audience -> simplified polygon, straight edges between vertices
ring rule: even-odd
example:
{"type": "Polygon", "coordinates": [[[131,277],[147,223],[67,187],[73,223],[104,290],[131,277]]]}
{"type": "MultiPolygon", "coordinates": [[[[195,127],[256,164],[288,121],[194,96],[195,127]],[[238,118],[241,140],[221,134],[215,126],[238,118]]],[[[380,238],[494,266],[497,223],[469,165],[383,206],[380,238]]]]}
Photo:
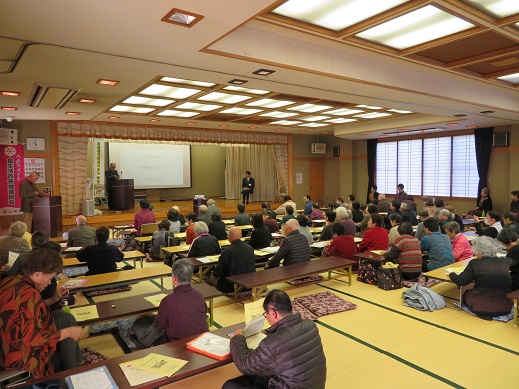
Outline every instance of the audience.
{"type": "Polygon", "coordinates": [[[368,222],[368,230],[365,231],[363,238],[359,246],[359,251],[361,252],[373,250],[387,250],[389,240],[388,233],[386,229],[382,227],[383,221],[382,217],[380,215],[373,213],[375,214],[371,214],[371,218],[368,222]]]}
{"type": "Polygon", "coordinates": [[[209,199],[207,202],[207,214],[210,221],[213,213],[218,213],[221,215],[222,213],[220,208],[216,206],[216,201],[213,199],[209,199]]]}
{"type": "Polygon", "coordinates": [[[108,228],[103,226],[98,228],[96,231],[96,238],[98,243],[95,245],[85,247],[77,252],[77,259],[81,262],[86,262],[89,270],[86,275],[102,274],[117,271],[117,266],[116,262],[121,262],[125,255],[120,251],[118,247],[108,244],[109,232],[108,228]]]}
{"type": "Polygon", "coordinates": [[[218,241],[214,236],[210,235],[208,227],[205,223],[201,221],[197,221],[194,225],[194,231],[197,236],[192,242],[189,250],[187,256],[190,257],[204,257],[202,256],[221,254],[221,248],[218,241]]]}
{"type": "Polygon", "coordinates": [[[287,221],[291,219],[295,219],[295,216],[293,215],[295,210],[292,206],[293,205],[287,205],[285,208],[285,214],[281,220],[279,224],[280,227],[282,227],[287,221]]]}
{"type": "Polygon", "coordinates": [[[199,212],[200,212],[199,216],[197,216],[197,221],[204,222],[207,226],[211,221],[210,216],[208,213],[208,208],[207,206],[202,204],[199,208],[199,212]]]}
{"type": "Polygon", "coordinates": [[[254,213],[251,219],[251,221],[253,228],[248,244],[254,249],[259,249],[269,247],[271,243],[272,237],[271,233],[268,229],[264,224],[263,214],[259,213],[254,213]]]}
{"type": "Polygon", "coordinates": [[[466,237],[460,231],[459,224],[454,221],[450,221],[444,225],[446,235],[451,239],[452,250],[454,258],[456,262],[471,258],[473,257],[472,249],[470,244],[466,237]]]}
{"type": "Polygon", "coordinates": [[[227,233],[225,224],[221,219],[221,213],[217,211],[211,214],[211,221],[208,226],[209,232],[210,235],[214,236],[218,240],[226,240],[227,238],[227,233]]]}
{"type": "Polygon", "coordinates": [[[403,219],[401,214],[399,213],[392,213],[390,214],[389,215],[389,219],[391,227],[388,238],[389,238],[388,244],[391,246],[394,242],[400,235],[398,231],[398,226],[402,223],[403,219]]]}
{"type": "Polygon", "coordinates": [[[156,261],[161,260],[161,250],[163,247],[167,247],[171,246],[175,244],[175,237],[173,232],[171,232],[169,220],[164,220],[158,224],[159,230],[153,232],[152,236],[152,240],[150,248],[150,255],[152,259],[156,261]]]}
{"type": "Polygon", "coordinates": [[[390,206],[387,200],[386,201],[386,196],[383,194],[379,194],[377,208],[378,212],[376,213],[386,213],[390,211],[390,206]]]}
{"type": "Polygon", "coordinates": [[[364,215],[360,208],[362,207],[358,201],[352,201],[352,211],[351,209],[352,215],[352,219],[355,223],[359,223],[363,220],[364,216],[364,215]]]}
{"type": "Polygon", "coordinates": [[[150,205],[149,201],[144,199],[145,200],[140,200],[140,205],[141,211],[135,213],[134,220],[134,227],[138,236],[141,234],[141,226],[144,224],[156,223],[155,215],[150,211],[150,205]]]}
{"type": "Polygon", "coordinates": [[[512,291],[519,290],[519,247],[518,243],[519,235],[516,231],[511,230],[503,229],[499,234],[497,238],[504,246],[507,250],[506,257],[508,259],[510,268],[510,272],[512,279],[512,291]]]}
{"type": "Polygon", "coordinates": [[[324,215],[322,211],[321,212],[319,203],[315,202],[312,206],[312,212],[309,216],[310,219],[313,220],[324,220],[324,215]]]}
{"type": "Polygon", "coordinates": [[[196,237],[197,236],[194,230],[194,225],[198,220],[196,213],[192,212],[191,212],[186,215],[186,218],[188,226],[186,230],[186,244],[191,244],[192,242],[196,237]]]}
{"type": "Polygon", "coordinates": [[[413,226],[415,226],[419,223],[414,213],[407,207],[409,207],[407,203],[403,202],[402,202],[400,206],[400,210],[403,221],[408,222],[413,226]]]}
{"type": "Polygon", "coordinates": [[[263,213],[267,212],[267,215],[268,213],[270,219],[276,220],[277,215],[276,214],[270,207],[270,203],[268,202],[262,202],[261,206],[262,208],[263,213]]]}
{"type": "MultiPolygon", "coordinates": [[[[24,262],[28,255],[30,251],[26,251],[19,255],[16,259],[12,266],[5,271],[6,276],[13,276],[21,274],[21,270],[24,262]]],[[[48,242],[49,238],[48,234],[44,231],[40,230],[36,230],[32,235],[31,240],[32,249],[37,249],[42,247],[42,245],[48,242]]]]}
{"type": "Polygon", "coordinates": [[[311,245],[314,241],[313,236],[308,225],[308,218],[302,215],[297,215],[296,219],[299,224],[299,225],[298,229],[301,234],[305,236],[308,241],[308,244],[311,245]]]}
{"type": "Polygon", "coordinates": [[[479,223],[481,219],[477,216],[474,216],[475,226],[470,228],[471,230],[475,230],[479,236],[488,236],[492,238],[497,238],[498,234],[503,228],[500,221],[500,214],[494,211],[489,211],[483,220],[484,224],[489,228],[483,229],[479,223]]]}
{"type": "Polygon", "coordinates": [[[510,201],[510,204],[509,211],[517,215],[519,215],[519,191],[517,190],[510,192],[511,203],[510,201]]]}
{"type": "Polygon", "coordinates": [[[370,191],[367,198],[367,202],[368,204],[371,203],[376,205],[378,202],[379,194],[377,191],[377,187],[376,185],[372,185],[370,188],[370,191]]]}
{"type": "Polygon", "coordinates": [[[334,211],[328,210],[325,212],[325,216],[326,224],[321,232],[319,239],[319,241],[327,241],[332,239],[333,237],[332,225],[335,223],[336,218],[336,214],[334,211]]]}
{"type": "Polygon", "coordinates": [[[434,218],[438,218],[438,216],[441,210],[444,208],[445,204],[443,200],[439,198],[434,198],[433,203],[434,214],[434,218]]]}
{"type": "Polygon", "coordinates": [[[368,226],[368,221],[370,220],[372,212],[373,213],[378,213],[377,205],[373,204],[367,204],[364,210],[364,214],[363,218],[361,222],[357,224],[357,229],[359,232],[359,236],[361,236],[362,237],[368,226]]]}
{"type": "Polygon", "coordinates": [[[235,226],[248,225],[250,225],[250,215],[245,213],[245,205],[241,203],[237,205],[237,209],[239,213],[235,216],[234,223],[235,226]]]}
{"type": "Polygon", "coordinates": [[[186,221],[184,216],[180,213],[180,211],[179,207],[175,205],[171,208],[178,212],[178,221],[179,221],[181,225],[185,225],[186,221]]]}
{"type": "Polygon", "coordinates": [[[445,224],[451,221],[452,221],[452,217],[450,211],[445,208],[444,208],[439,212],[438,217],[440,232],[444,234],[445,234],[445,232],[444,228],[445,224]]]}
{"type": "Polygon", "coordinates": [[[452,206],[449,205],[445,206],[446,211],[447,209],[451,214],[451,220],[452,220],[458,223],[460,227],[460,231],[464,232],[464,225],[462,219],[457,213],[456,209],[452,206]]]}
{"type": "Polygon", "coordinates": [[[415,237],[419,240],[420,240],[426,235],[423,222],[430,217],[432,217],[427,209],[424,209],[419,212],[420,223],[418,223],[417,228],[415,235],[415,237]]]}
{"type": "Polygon", "coordinates": [[[270,232],[271,233],[275,233],[279,232],[279,228],[276,219],[271,217],[271,213],[267,210],[263,210],[263,218],[264,224],[270,232]]]}
{"type": "Polygon", "coordinates": [[[407,200],[408,196],[406,192],[404,190],[404,185],[400,183],[400,184],[397,185],[397,191],[396,200],[401,203],[403,200],[407,200]]]}
{"type": "Polygon", "coordinates": [[[30,250],[28,242],[23,236],[26,231],[27,231],[27,227],[25,223],[20,221],[16,221],[10,224],[9,230],[9,234],[5,237],[0,240],[0,270],[5,270],[9,267],[8,263],[9,257],[9,252],[20,254],[30,250]]]}
{"type": "Polygon", "coordinates": [[[296,210],[297,206],[295,202],[293,202],[291,196],[288,195],[284,197],[284,203],[278,207],[275,211],[276,214],[281,215],[285,214],[286,207],[289,205],[292,206],[293,210],[296,210]]]}
{"type": "Polygon", "coordinates": [[[298,221],[291,219],[285,225],[285,236],[278,251],[268,262],[265,267],[267,268],[280,266],[279,265],[282,259],[284,266],[311,260],[310,259],[310,249],[307,238],[298,231],[299,225],[298,221]]]}
{"type": "Polygon", "coordinates": [[[478,205],[478,207],[476,207],[476,211],[480,211],[474,214],[480,217],[483,211],[487,213],[493,210],[493,206],[492,201],[490,194],[490,190],[486,187],[483,187],[481,191],[481,196],[478,205]]]}
{"type": "Polygon", "coordinates": [[[406,280],[415,280],[420,276],[422,268],[422,255],[419,240],[412,236],[413,230],[412,225],[408,222],[403,222],[397,226],[399,235],[395,240],[389,251],[388,250],[385,254],[386,259],[394,263],[398,264],[402,272],[402,278],[406,280]]]}
{"type": "Polygon", "coordinates": [[[67,247],[83,247],[96,244],[96,229],[92,227],[86,225],[87,221],[86,217],[80,214],[76,219],[76,223],[77,227],[71,229],[68,233],[67,243],[67,247]]]}
{"type": "Polygon", "coordinates": [[[346,234],[349,235],[355,236],[356,232],[356,225],[351,218],[352,214],[351,211],[348,210],[344,207],[338,207],[336,210],[336,217],[338,221],[339,222],[344,225],[344,226],[346,230],[346,234]]]}
{"type": "Polygon", "coordinates": [[[304,210],[303,214],[309,216],[312,212],[313,203],[311,200],[311,199],[310,195],[305,195],[304,197],[303,195],[304,210]]]}
{"type": "Polygon", "coordinates": [[[358,252],[357,246],[354,240],[354,237],[350,235],[345,235],[346,231],[344,227],[341,223],[334,223],[332,226],[333,238],[328,246],[325,251],[325,256],[327,257],[334,256],[349,259],[354,259],[354,255],[358,252]]]}
{"type": "Polygon", "coordinates": [[[178,233],[180,232],[180,228],[182,223],[179,220],[179,213],[174,207],[169,210],[168,211],[167,216],[167,220],[170,222],[169,231],[173,233],[178,233]]]}
{"type": "Polygon", "coordinates": [[[514,231],[518,233],[519,233],[519,224],[517,221],[517,214],[511,211],[507,211],[503,216],[503,229],[506,229],[514,231]]]}
{"type": "Polygon", "coordinates": [[[420,242],[420,245],[422,252],[427,252],[429,261],[425,261],[423,267],[423,271],[428,271],[454,263],[454,257],[451,245],[450,238],[446,235],[439,232],[439,224],[437,219],[433,218],[428,218],[423,222],[426,234],[420,242]]]}

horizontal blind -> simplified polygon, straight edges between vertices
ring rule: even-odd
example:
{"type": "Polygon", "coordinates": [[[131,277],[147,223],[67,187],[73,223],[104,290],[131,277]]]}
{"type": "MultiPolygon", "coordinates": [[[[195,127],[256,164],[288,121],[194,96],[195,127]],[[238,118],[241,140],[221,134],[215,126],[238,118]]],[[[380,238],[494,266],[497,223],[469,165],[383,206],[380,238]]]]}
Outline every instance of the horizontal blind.
{"type": "Polygon", "coordinates": [[[403,183],[405,191],[410,194],[418,194],[422,192],[422,139],[417,139],[415,140],[410,140],[394,142],[398,144],[398,166],[397,177],[398,183],[403,183]]]}
{"type": "Polygon", "coordinates": [[[398,142],[386,142],[382,143],[377,143],[376,177],[377,191],[380,193],[393,193],[396,191],[397,179],[396,174],[397,150],[398,142]]]}
{"type": "Polygon", "coordinates": [[[477,169],[477,164],[475,152],[475,137],[471,135],[453,137],[453,143],[452,148],[453,156],[452,189],[452,197],[477,197],[478,190],[479,176],[477,169]]]}
{"type": "Polygon", "coordinates": [[[424,153],[423,190],[427,195],[438,196],[450,196],[451,176],[451,137],[443,137],[439,138],[428,138],[423,140],[424,153]]]}

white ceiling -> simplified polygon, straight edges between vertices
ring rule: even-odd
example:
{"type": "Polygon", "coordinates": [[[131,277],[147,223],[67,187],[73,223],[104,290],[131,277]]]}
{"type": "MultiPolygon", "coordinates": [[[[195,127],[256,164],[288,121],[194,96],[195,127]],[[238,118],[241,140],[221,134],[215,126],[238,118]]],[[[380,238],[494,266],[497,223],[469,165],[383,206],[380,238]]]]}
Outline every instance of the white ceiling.
{"type": "MultiPolygon", "coordinates": [[[[373,138],[394,130],[438,127],[452,130],[464,130],[468,126],[499,126],[519,123],[519,90],[423,65],[362,48],[342,44],[254,18],[279,1],[263,0],[189,1],[92,0],[87,2],[63,0],[43,1],[34,0],[18,1],[0,0],[0,89],[22,92],[20,97],[0,97],[0,105],[18,107],[14,112],[0,111],[0,119],[12,115],[17,120],[76,120],[113,121],[105,111],[158,76],[165,76],[225,84],[233,78],[249,80],[245,87],[344,103],[369,104],[413,111],[414,115],[312,129],[308,128],[308,135],[326,131],[348,139],[373,138]],[[28,107],[26,103],[35,82],[80,89],[80,93],[61,110],[28,107]],[[204,15],[204,19],[191,28],[165,23],[159,20],[174,7],[204,15]],[[119,80],[119,86],[109,87],[95,84],[99,78],[119,80]],[[267,78],[251,74],[260,67],[277,71],[267,78]],[[96,104],[80,104],[78,98],[97,99],[96,104]],[[10,61],[20,57],[13,71],[7,72],[10,61]],[[71,117],[65,111],[79,111],[82,115],[71,117]],[[454,122],[459,124],[450,128],[444,124],[454,122]],[[466,114],[463,118],[455,118],[455,114],[466,114]],[[488,114],[480,113],[489,110],[495,112],[488,114]],[[25,45],[23,53],[17,51],[25,45]]],[[[150,124],[148,116],[118,114],[117,123],[150,124]]],[[[187,119],[163,117],[159,125],[186,127],[187,119]]],[[[195,127],[219,129],[222,122],[199,120],[195,127]]],[[[251,131],[248,124],[231,123],[224,129],[251,131]]],[[[262,125],[253,131],[271,132],[279,127],[262,125]]],[[[299,128],[283,127],[285,133],[298,133],[299,128]]]]}

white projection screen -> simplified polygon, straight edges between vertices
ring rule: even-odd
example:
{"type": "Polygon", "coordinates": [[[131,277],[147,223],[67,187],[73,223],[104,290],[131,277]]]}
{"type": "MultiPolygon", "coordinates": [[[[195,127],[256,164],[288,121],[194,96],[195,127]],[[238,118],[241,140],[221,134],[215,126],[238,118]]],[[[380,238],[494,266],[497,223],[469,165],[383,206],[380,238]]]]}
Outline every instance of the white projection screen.
{"type": "Polygon", "coordinates": [[[124,143],[108,142],[109,163],[116,162],[118,172],[126,179],[134,179],[134,189],[184,188],[191,187],[191,151],[189,145],[160,144],[136,143],[124,143]]]}

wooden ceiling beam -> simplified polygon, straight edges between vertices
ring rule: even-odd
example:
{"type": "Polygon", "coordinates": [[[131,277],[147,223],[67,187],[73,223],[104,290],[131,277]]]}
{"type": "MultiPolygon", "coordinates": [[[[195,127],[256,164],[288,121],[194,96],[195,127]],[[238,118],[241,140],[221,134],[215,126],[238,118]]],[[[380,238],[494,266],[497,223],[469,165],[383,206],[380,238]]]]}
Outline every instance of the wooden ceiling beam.
{"type": "Polygon", "coordinates": [[[508,48],[501,49],[486,53],[450,62],[445,64],[446,67],[450,69],[467,66],[472,64],[491,61],[497,59],[518,53],[519,53],[519,44],[508,48]]]}

